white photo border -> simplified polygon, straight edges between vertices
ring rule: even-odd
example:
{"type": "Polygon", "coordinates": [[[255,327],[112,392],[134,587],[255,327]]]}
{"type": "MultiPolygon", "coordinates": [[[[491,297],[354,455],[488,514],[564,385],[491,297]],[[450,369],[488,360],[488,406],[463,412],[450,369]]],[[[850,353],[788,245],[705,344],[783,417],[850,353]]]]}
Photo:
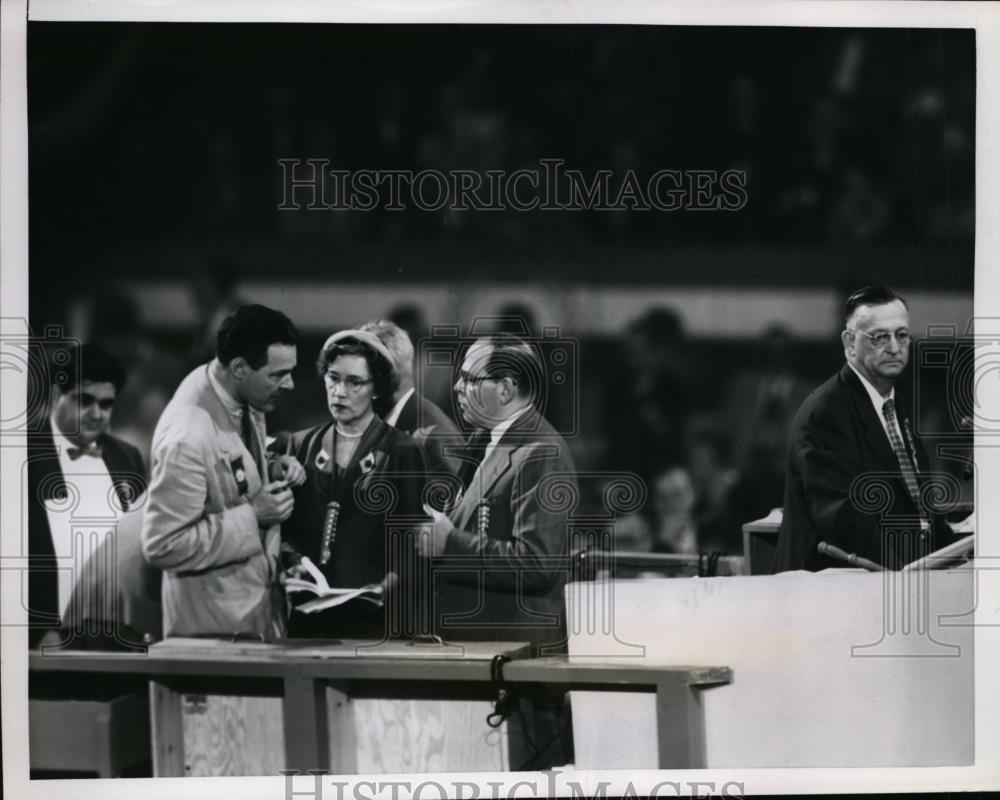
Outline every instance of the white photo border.
{"type": "MultiPolygon", "coordinates": [[[[975,316],[1000,319],[1000,117],[1000,4],[961,2],[686,2],[671,4],[626,1],[615,3],[545,0],[411,2],[223,1],[113,0],[0,0],[0,315],[7,321],[26,317],[28,296],[27,21],[251,22],[616,24],[733,26],[974,28],[976,32],[976,169],[975,316]]],[[[947,768],[733,769],[719,770],[574,772],[572,776],[591,797],[604,780],[608,797],[631,789],[641,795],[665,780],[687,787],[698,781],[741,782],[747,794],[886,792],[1000,788],[1000,683],[996,678],[1000,655],[999,604],[981,602],[976,611],[975,672],[975,766],[947,768]]],[[[8,796],[22,798],[132,797],[139,791],[148,800],[178,796],[286,799],[285,778],[133,779],[28,782],[27,746],[27,631],[18,599],[19,581],[1,579],[3,620],[22,623],[1,625],[3,773],[8,796]]],[[[369,797],[393,780],[432,781],[452,789],[460,782],[483,787],[481,796],[541,796],[552,779],[544,773],[471,774],[388,776],[343,778],[343,797],[369,797]]],[[[2,556],[13,553],[10,533],[20,525],[20,481],[10,479],[23,446],[0,447],[2,556]]],[[[977,554],[1000,557],[1000,493],[988,491],[976,498],[978,522],[977,554]]],[[[0,376],[0,420],[15,417],[26,395],[25,375],[5,369],[0,376]]],[[[1000,450],[977,436],[976,457],[982,487],[1000,486],[1000,450]]],[[[982,596],[1000,598],[1000,571],[985,571],[979,575],[982,596]]],[[[983,384],[977,396],[991,409],[1000,409],[1000,381],[983,384]]],[[[309,797],[313,781],[309,778],[294,785],[298,797],[309,797]]],[[[420,796],[436,797],[429,785],[420,796]]]]}

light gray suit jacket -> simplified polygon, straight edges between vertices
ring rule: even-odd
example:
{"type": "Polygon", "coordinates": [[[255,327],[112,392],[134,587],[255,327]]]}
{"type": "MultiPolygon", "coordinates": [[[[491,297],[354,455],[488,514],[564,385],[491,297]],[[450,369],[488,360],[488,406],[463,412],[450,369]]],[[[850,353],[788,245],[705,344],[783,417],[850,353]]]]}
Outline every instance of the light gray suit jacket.
{"type": "MultiPolygon", "coordinates": [[[[198,367],[184,379],[159,420],[153,438],[149,495],[142,532],[142,552],[149,563],[164,570],[162,594],[165,636],[180,636],[249,634],[270,640],[284,635],[286,615],[283,594],[277,582],[280,541],[279,525],[261,531],[249,499],[261,489],[262,477],[242,439],[237,421],[229,414],[209,380],[208,365],[198,367]]],[[[263,454],[264,415],[253,411],[263,454]]]]}
{"type": "Polygon", "coordinates": [[[446,639],[529,641],[558,650],[565,646],[565,614],[563,592],[568,570],[569,515],[579,496],[573,462],[562,438],[534,408],[517,419],[480,466],[450,517],[455,528],[449,533],[443,556],[436,559],[434,571],[434,631],[446,639]],[[489,507],[489,523],[486,531],[479,528],[479,507],[485,502],[489,507]]]}

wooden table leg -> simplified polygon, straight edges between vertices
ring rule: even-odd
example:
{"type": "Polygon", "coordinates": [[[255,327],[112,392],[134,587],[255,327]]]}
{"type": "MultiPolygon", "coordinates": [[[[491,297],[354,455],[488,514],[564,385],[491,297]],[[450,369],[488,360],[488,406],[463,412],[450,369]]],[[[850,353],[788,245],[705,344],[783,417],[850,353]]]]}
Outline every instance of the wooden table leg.
{"type": "Polygon", "coordinates": [[[706,767],[704,727],[704,717],[701,699],[701,689],[684,681],[671,681],[657,684],[656,703],[658,746],[658,766],[662,769],[697,769],[706,767]]]}
{"type": "Polygon", "coordinates": [[[181,693],[173,691],[168,685],[152,679],[149,684],[153,766],[154,777],[182,777],[186,775],[185,764],[182,701],[181,693]]]}
{"type": "Polygon", "coordinates": [[[329,770],[330,764],[327,716],[326,687],[323,681],[294,675],[284,677],[283,715],[286,759],[285,763],[286,769],[303,771],[314,770],[329,770]]]}
{"type": "Polygon", "coordinates": [[[354,704],[346,685],[323,682],[328,716],[328,730],[330,745],[330,762],[329,767],[332,772],[339,775],[358,773],[358,752],[354,704]]]}

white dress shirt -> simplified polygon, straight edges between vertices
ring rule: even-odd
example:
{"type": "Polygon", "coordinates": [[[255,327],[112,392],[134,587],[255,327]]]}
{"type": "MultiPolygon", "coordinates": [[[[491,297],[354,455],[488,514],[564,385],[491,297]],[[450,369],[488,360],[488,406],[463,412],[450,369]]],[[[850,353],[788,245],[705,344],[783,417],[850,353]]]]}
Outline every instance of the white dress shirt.
{"type": "Polygon", "coordinates": [[[485,463],[490,454],[495,448],[506,431],[513,425],[516,420],[522,416],[533,407],[530,403],[522,409],[500,423],[491,430],[490,435],[490,441],[485,450],[483,458],[481,463],[485,463]]]}
{"type": "MultiPolygon", "coordinates": [[[[871,401],[891,447],[892,438],[889,432],[888,422],[883,412],[883,405],[889,400],[894,400],[894,387],[890,389],[889,393],[884,396],[852,365],[848,364],[859,378],[871,401]]],[[[897,408],[895,416],[895,428],[900,441],[905,441],[899,426],[899,414],[897,408]]]]}
{"type": "MultiPolygon", "coordinates": [[[[63,435],[53,419],[51,423],[54,443],[59,459],[61,472],[68,491],[68,500],[46,500],[45,505],[55,555],[57,559],[57,584],[60,615],[64,616],[76,581],[91,553],[116,525],[121,510],[113,497],[114,488],[110,474],[102,456],[87,454],[71,459],[67,450],[77,447],[63,435]]],[[[63,624],[72,624],[67,619],[63,624]]]]}
{"type": "Polygon", "coordinates": [[[395,404],[384,420],[389,425],[395,427],[402,410],[406,403],[415,392],[415,387],[411,387],[395,404]]]}

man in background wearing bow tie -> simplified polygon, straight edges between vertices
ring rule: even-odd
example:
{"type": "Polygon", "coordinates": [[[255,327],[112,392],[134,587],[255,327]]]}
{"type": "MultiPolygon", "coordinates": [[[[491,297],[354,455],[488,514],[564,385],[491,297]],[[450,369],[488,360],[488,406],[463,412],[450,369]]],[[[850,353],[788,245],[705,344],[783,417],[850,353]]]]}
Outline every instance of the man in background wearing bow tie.
{"type": "Polygon", "coordinates": [[[128,510],[145,489],[145,468],[138,449],[108,433],[115,402],[127,378],[120,364],[98,345],[86,344],[73,348],[66,364],[56,369],[50,395],[49,424],[31,444],[28,467],[29,581],[29,640],[35,645],[47,632],[70,623],[64,616],[79,575],[70,566],[81,554],[74,554],[73,519],[109,520],[128,510]]]}
{"type": "Polygon", "coordinates": [[[908,364],[911,338],[909,310],[905,300],[887,287],[869,286],[856,291],[847,301],[842,342],[847,364],[807,398],[792,421],[787,460],[783,517],[772,571],[815,570],[848,565],[818,551],[820,541],[893,570],[949,543],[947,525],[926,503],[928,457],[915,433],[908,401],[896,391],[900,376],[908,364]],[[886,538],[885,519],[910,520],[912,530],[899,537],[886,538]],[[868,500],[879,500],[877,510],[868,500]]]}

